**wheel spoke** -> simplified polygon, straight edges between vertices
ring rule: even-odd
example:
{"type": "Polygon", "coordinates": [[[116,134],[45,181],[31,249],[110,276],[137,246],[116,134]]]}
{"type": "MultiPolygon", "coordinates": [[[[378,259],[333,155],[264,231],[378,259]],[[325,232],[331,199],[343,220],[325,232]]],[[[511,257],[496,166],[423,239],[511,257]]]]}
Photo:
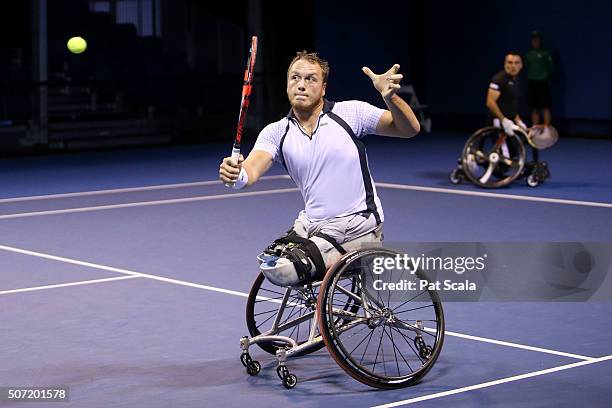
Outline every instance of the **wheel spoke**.
{"type": "Polygon", "coordinates": [[[394,348],[394,353],[396,358],[396,362],[398,371],[398,376],[400,376],[401,375],[399,367],[399,362],[398,364],[397,359],[396,350],[398,351],[403,360],[411,371],[411,372],[415,372],[414,371],[399,349],[396,345],[394,340],[393,337],[393,331],[390,326],[389,330],[390,336],[387,334],[388,337],[390,337],[392,344],[394,348]]]}
{"type": "MultiPolygon", "coordinates": [[[[369,336],[371,336],[373,331],[369,333],[371,334],[366,334],[363,338],[348,354],[351,355],[365,340],[369,336]]],[[[353,337],[365,329],[368,326],[363,326],[362,329],[355,333],[351,336],[346,338],[346,340],[347,340],[353,337]]]]}
{"type": "Polygon", "coordinates": [[[373,371],[374,371],[378,360],[378,356],[380,352],[381,345],[382,343],[383,333],[381,333],[381,335],[377,351],[373,367],[373,371]]]}
{"type": "Polygon", "coordinates": [[[266,311],[253,314],[254,317],[262,315],[262,314],[273,313],[278,311],[278,309],[272,309],[267,311],[266,311]]]}
{"type": "Polygon", "coordinates": [[[492,174],[495,167],[495,165],[493,162],[489,162],[489,165],[486,171],[482,177],[478,180],[483,184],[486,184],[489,180],[492,174]]]}
{"type": "Polygon", "coordinates": [[[360,360],[360,364],[362,363],[363,359],[365,356],[365,354],[369,346],[371,339],[373,336],[375,330],[372,330],[369,335],[369,338],[363,353],[361,358],[360,360]]]}
{"type": "Polygon", "coordinates": [[[413,300],[423,294],[428,292],[427,290],[423,290],[423,291],[409,299],[404,302],[398,306],[392,309],[394,311],[403,306],[409,302],[413,300]]]}
{"type": "Polygon", "coordinates": [[[407,337],[400,331],[396,328],[392,326],[388,326],[392,329],[395,329],[397,333],[399,333],[410,348],[414,354],[421,362],[423,364],[425,363],[418,352],[414,349],[412,342],[415,340],[408,337],[407,337]],[[407,340],[409,339],[410,341],[407,340]]]}
{"type": "Polygon", "coordinates": [[[432,304],[427,305],[414,308],[401,311],[397,312],[393,312],[396,314],[399,314],[416,310],[418,310],[430,307],[434,307],[435,306],[432,302],[432,304]]]}

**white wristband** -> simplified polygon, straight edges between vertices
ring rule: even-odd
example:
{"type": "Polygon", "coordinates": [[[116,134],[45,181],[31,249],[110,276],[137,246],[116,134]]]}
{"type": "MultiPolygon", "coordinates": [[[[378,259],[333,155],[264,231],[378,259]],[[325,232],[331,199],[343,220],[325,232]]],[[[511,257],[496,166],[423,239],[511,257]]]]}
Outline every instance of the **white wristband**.
{"type": "Polygon", "coordinates": [[[245,170],[244,168],[241,168],[238,178],[232,187],[233,189],[238,190],[243,188],[247,185],[248,181],[248,174],[245,170]]]}

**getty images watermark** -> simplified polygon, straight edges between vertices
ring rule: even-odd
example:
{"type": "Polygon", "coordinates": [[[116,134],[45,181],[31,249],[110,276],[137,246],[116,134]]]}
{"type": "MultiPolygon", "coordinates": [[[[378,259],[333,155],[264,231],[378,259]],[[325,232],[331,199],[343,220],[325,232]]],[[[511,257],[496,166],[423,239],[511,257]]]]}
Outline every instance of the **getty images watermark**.
{"type": "Polygon", "coordinates": [[[590,242],[498,242],[488,243],[478,242],[390,243],[386,242],[385,251],[362,262],[362,279],[366,289],[384,297],[401,302],[412,297],[421,296],[422,292],[435,291],[442,301],[612,301],[612,243],[590,242]]]}
{"type": "MultiPolygon", "coordinates": [[[[485,271],[486,265],[487,253],[477,257],[465,256],[426,256],[424,253],[416,257],[406,254],[399,253],[394,256],[381,256],[373,258],[372,265],[372,272],[377,275],[381,275],[386,272],[393,271],[406,272],[413,277],[417,272],[438,271],[452,272],[458,275],[462,275],[467,272],[478,271],[485,271]]],[[[376,290],[406,290],[467,291],[477,291],[477,283],[469,280],[457,281],[451,279],[437,280],[431,280],[420,274],[417,279],[402,279],[398,281],[386,282],[382,279],[375,279],[372,286],[376,290]]]]}

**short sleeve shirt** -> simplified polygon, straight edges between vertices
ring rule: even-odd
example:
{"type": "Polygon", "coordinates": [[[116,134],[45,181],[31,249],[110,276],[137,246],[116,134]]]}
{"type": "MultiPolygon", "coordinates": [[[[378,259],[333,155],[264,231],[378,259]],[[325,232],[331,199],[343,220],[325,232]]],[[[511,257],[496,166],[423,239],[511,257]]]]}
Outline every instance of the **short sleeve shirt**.
{"type": "Polygon", "coordinates": [[[513,119],[518,114],[520,93],[520,89],[518,79],[511,76],[502,70],[494,76],[489,84],[489,88],[500,92],[501,93],[497,103],[502,113],[507,117],[513,119]]]}
{"type": "Polygon", "coordinates": [[[381,205],[369,169],[364,145],[359,139],[368,134],[374,133],[384,110],[367,103],[359,101],[344,101],[333,104],[333,108],[328,109],[332,104],[327,100],[312,136],[305,133],[291,111],[285,118],[268,125],[261,131],[253,148],[271,153],[275,161],[282,163],[302,193],[307,217],[314,222],[376,209],[382,223],[384,218],[381,205]],[[352,136],[336,121],[327,112],[329,111],[340,117],[349,126],[357,140],[353,140],[352,136]]]}

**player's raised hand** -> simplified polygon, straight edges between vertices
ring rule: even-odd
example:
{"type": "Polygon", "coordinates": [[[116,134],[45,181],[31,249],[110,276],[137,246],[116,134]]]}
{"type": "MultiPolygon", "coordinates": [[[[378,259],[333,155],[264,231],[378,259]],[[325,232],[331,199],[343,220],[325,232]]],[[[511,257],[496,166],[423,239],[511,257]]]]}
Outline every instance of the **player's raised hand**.
{"type": "Polygon", "coordinates": [[[374,86],[381,94],[384,99],[391,98],[401,86],[399,84],[403,77],[403,75],[397,73],[400,67],[400,64],[394,64],[389,70],[382,74],[376,74],[367,67],[362,68],[363,72],[372,80],[374,86]]]}

